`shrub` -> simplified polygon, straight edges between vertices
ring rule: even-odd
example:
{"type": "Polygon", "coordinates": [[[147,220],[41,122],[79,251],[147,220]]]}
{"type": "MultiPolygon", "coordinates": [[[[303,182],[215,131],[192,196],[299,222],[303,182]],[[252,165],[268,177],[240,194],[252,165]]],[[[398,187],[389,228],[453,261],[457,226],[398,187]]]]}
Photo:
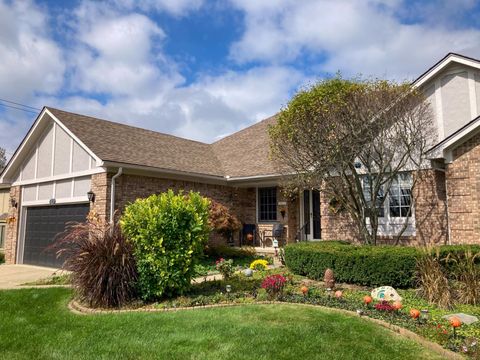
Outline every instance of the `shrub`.
{"type": "Polygon", "coordinates": [[[263,281],[261,285],[262,288],[265,289],[271,299],[279,298],[277,297],[282,293],[287,281],[287,279],[283,276],[279,274],[275,274],[273,275],[267,276],[263,281]]]}
{"type": "Polygon", "coordinates": [[[149,300],[157,299],[165,295],[170,296],[184,293],[190,286],[191,279],[195,273],[194,267],[198,257],[202,255],[203,247],[208,240],[209,232],[208,220],[209,212],[209,201],[193,191],[186,195],[181,192],[176,195],[173,191],[169,191],[158,195],[153,195],[145,199],[139,199],[127,206],[121,219],[122,228],[129,240],[133,245],[133,251],[136,259],[139,276],[138,286],[142,299],[149,300]]]}
{"type": "Polygon", "coordinates": [[[209,225],[211,229],[217,232],[221,235],[226,239],[230,239],[235,231],[238,231],[241,227],[241,223],[236,216],[231,213],[229,208],[220,203],[210,199],[209,214],[209,225]]]}
{"type": "Polygon", "coordinates": [[[228,280],[233,274],[234,272],[233,264],[233,260],[232,259],[226,260],[224,258],[220,258],[220,259],[216,261],[216,269],[223,275],[224,279],[228,280]]]}
{"type": "Polygon", "coordinates": [[[254,248],[243,247],[241,248],[236,248],[224,245],[211,246],[209,245],[205,247],[205,253],[208,257],[217,258],[222,258],[220,257],[227,258],[238,259],[249,258],[257,256],[254,248]]]}
{"type": "MultiPolygon", "coordinates": [[[[379,286],[388,285],[400,288],[411,288],[416,286],[416,264],[418,259],[425,255],[423,249],[412,247],[388,246],[360,246],[348,245],[342,242],[324,241],[325,242],[309,243],[305,242],[287,245],[285,249],[285,263],[295,274],[302,275],[318,280],[322,280],[324,272],[327,268],[331,268],[335,273],[336,281],[346,283],[368,286],[379,286]]],[[[480,250],[480,246],[442,246],[437,249],[442,258],[450,253],[463,257],[469,248],[473,251],[480,250]]],[[[454,265],[445,264],[447,272],[454,265]]]]}
{"type": "Polygon", "coordinates": [[[263,259],[257,259],[252,262],[249,267],[253,270],[260,270],[258,271],[266,270],[268,265],[268,261],[263,259]]]}
{"type": "Polygon", "coordinates": [[[71,272],[71,282],[81,300],[94,307],[112,307],[121,306],[127,303],[136,296],[135,285],[137,278],[137,272],[131,246],[123,235],[118,224],[112,226],[105,222],[93,219],[83,223],[75,223],[68,225],[66,231],[59,235],[52,247],[57,250],[57,256],[65,258],[63,268],[71,272]]]}

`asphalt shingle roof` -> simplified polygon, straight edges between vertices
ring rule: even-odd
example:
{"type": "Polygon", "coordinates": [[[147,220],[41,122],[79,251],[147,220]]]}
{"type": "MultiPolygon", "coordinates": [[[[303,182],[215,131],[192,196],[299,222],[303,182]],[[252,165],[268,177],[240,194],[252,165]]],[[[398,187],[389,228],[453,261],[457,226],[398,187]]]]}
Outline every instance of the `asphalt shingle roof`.
{"type": "Polygon", "coordinates": [[[102,160],[127,164],[144,166],[161,169],[208,175],[238,177],[246,176],[267,175],[277,173],[273,164],[269,159],[268,126],[276,121],[274,116],[231,135],[212,144],[208,144],[105,120],[48,107],[47,109],[59,120],[93,152],[102,160]]]}

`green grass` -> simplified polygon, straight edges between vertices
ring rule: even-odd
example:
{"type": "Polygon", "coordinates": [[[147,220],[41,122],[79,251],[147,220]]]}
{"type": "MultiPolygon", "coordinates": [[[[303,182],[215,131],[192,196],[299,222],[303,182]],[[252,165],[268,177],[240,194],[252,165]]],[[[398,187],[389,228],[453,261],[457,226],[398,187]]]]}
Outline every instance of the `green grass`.
{"type": "Polygon", "coordinates": [[[71,297],[71,290],[61,288],[0,291],[0,325],[1,343],[0,358],[13,359],[193,359],[351,359],[441,359],[414,343],[360,318],[341,315],[319,309],[290,305],[260,305],[160,313],[135,313],[109,314],[84,316],[70,313],[66,306],[71,297]]]}
{"type": "Polygon", "coordinates": [[[32,282],[28,282],[22,285],[36,286],[55,285],[69,285],[71,282],[70,275],[68,274],[63,274],[61,275],[55,275],[35,281],[32,282]]]}

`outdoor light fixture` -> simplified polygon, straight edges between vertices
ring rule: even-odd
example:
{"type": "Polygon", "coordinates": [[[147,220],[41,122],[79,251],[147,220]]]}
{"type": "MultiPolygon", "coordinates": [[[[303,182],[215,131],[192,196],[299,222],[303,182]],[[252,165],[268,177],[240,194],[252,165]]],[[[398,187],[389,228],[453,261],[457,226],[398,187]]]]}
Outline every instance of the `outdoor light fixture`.
{"type": "Polygon", "coordinates": [[[229,293],[231,292],[231,285],[226,285],[226,292],[229,293]]]}
{"type": "Polygon", "coordinates": [[[91,190],[87,192],[87,194],[89,202],[95,202],[95,193],[91,190]]]}
{"type": "Polygon", "coordinates": [[[15,198],[11,197],[10,200],[11,207],[17,208],[18,204],[15,198]]]}
{"type": "Polygon", "coordinates": [[[423,309],[421,311],[420,318],[425,324],[429,319],[429,310],[427,309],[423,309]]]}

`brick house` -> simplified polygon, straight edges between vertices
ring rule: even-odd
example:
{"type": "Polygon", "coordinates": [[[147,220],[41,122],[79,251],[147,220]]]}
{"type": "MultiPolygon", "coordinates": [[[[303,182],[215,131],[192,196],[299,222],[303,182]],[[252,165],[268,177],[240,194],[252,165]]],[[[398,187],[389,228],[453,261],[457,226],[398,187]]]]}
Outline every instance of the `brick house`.
{"type": "MultiPolygon", "coordinates": [[[[172,189],[195,190],[229,207],[243,224],[255,224],[259,236],[276,224],[284,225],[284,241],[341,239],[355,241],[355,231],[347,216],[333,213],[324,194],[316,190],[306,189],[287,197],[281,190],[281,174],[275,163],[269,159],[268,126],[275,122],[274,116],[211,144],[203,143],[51,108],[44,107],[0,177],[0,184],[11,185],[5,251],[7,263],[23,263],[50,266],[60,265],[53,254],[45,250],[57,233],[62,231],[67,221],[82,221],[91,209],[107,220],[112,218],[114,211],[121,211],[126,204],[138,198],[172,189]]],[[[480,242],[480,87],[480,61],[450,53],[421,75],[413,84],[424,92],[433,109],[437,125],[438,144],[429,151],[432,166],[418,174],[403,173],[386,201],[380,230],[383,240],[388,241],[407,222],[404,242],[411,244],[436,243],[467,243],[480,242]],[[413,195],[409,188],[412,176],[422,176],[413,195]],[[411,215],[407,216],[410,195],[417,199],[411,215]]],[[[242,240],[238,233],[233,240],[237,246],[242,240]]],[[[266,246],[272,240],[265,235],[266,246]]]]}

